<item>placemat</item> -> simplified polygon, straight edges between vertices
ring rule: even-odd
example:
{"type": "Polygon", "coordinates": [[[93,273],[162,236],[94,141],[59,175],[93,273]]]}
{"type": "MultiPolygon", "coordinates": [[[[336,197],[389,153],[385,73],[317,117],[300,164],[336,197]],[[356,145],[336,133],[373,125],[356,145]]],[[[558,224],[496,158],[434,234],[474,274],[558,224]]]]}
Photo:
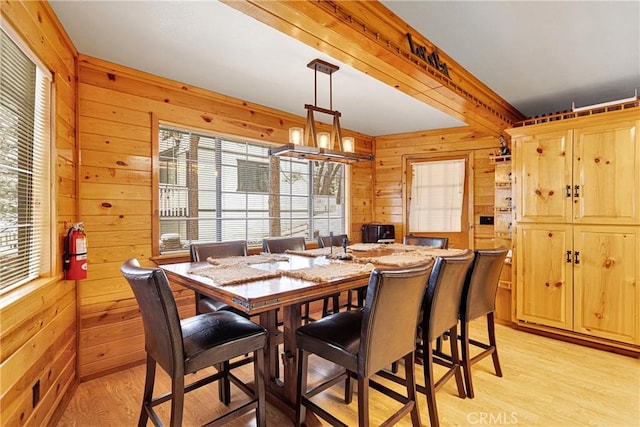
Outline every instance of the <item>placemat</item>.
{"type": "Polygon", "coordinates": [[[314,282],[327,282],[332,280],[358,276],[372,271],[374,267],[372,264],[360,264],[333,262],[327,265],[323,265],[295,270],[281,270],[280,273],[287,276],[299,278],[314,282]]]}
{"type": "MultiPolygon", "coordinates": [[[[315,257],[327,255],[331,255],[331,247],[320,248],[303,250],[286,250],[286,253],[303,256],[311,257],[315,257]]],[[[333,249],[333,254],[343,253],[342,247],[334,246],[333,249]]]]}
{"type": "Polygon", "coordinates": [[[422,246],[417,252],[422,254],[431,256],[436,257],[440,256],[441,257],[447,257],[458,256],[464,253],[467,249],[450,249],[432,248],[422,246]]]}
{"type": "Polygon", "coordinates": [[[371,263],[377,266],[383,265],[400,267],[418,264],[424,262],[431,257],[421,252],[416,251],[414,252],[408,252],[385,255],[380,256],[366,257],[355,256],[354,260],[359,263],[371,263]]]}
{"type": "Polygon", "coordinates": [[[353,251],[371,251],[380,249],[384,246],[383,245],[378,243],[354,243],[356,244],[349,245],[348,248],[349,249],[353,251]]]}
{"type": "Polygon", "coordinates": [[[207,262],[208,262],[214,265],[245,265],[263,263],[270,263],[282,261],[287,261],[290,259],[283,255],[277,254],[273,254],[264,253],[260,254],[245,256],[236,256],[221,258],[207,258],[207,262]]]}
{"type": "Polygon", "coordinates": [[[219,266],[202,267],[193,269],[187,273],[203,276],[210,278],[217,284],[221,286],[225,286],[244,283],[259,280],[264,280],[280,276],[279,272],[272,272],[265,270],[255,268],[245,265],[223,265],[219,266]]]}
{"type": "Polygon", "coordinates": [[[381,245],[380,249],[386,249],[394,251],[409,252],[418,251],[422,249],[428,248],[432,248],[428,246],[406,245],[408,244],[396,243],[391,243],[387,244],[381,245]]]}

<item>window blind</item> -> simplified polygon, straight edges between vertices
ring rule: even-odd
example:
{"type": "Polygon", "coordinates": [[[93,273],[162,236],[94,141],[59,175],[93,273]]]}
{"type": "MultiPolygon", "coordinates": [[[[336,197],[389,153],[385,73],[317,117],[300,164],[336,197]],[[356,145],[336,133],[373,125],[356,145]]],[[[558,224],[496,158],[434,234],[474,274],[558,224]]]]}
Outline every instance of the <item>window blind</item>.
{"type": "Polygon", "coordinates": [[[49,73],[35,62],[30,55],[22,50],[3,27],[0,33],[0,144],[0,187],[2,191],[0,195],[0,288],[22,284],[38,277],[50,264],[49,222],[50,218],[50,106],[51,78],[49,73]]]}
{"type": "Polygon", "coordinates": [[[445,161],[431,161],[412,164],[412,171],[411,200],[409,216],[409,232],[460,232],[464,194],[465,160],[447,160],[445,161]]]}

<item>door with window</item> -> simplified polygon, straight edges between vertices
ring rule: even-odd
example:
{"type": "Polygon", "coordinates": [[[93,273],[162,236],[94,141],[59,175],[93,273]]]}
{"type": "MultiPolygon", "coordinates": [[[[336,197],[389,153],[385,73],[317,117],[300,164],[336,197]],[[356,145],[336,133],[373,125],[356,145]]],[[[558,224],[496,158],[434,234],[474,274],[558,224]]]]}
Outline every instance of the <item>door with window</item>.
{"type": "Polygon", "coordinates": [[[449,248],[469,248],[471,244],[469,215],[470,199],[470,157],[468,153],[451,156],[435,156],[416,158],[407,158],[406,163],[407,182],[406,187],[407,198],[405,217],[405,234],[410,234],[422,236],[445,237],[449,238],[449,248]]]}

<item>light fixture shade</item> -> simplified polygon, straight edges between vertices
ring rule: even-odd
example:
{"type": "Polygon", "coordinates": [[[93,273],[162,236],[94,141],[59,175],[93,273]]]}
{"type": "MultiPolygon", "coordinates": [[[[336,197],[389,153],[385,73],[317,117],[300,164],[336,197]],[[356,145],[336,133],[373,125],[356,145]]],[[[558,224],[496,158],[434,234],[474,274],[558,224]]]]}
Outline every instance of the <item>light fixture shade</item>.
{"type": "Polygon", "coordinates": [[[325,149],[331,148],[330,145],[330,134],[327,132],[321,132],[317,133],[317,144],[318,148],[322,148],[325,149]]]}
{"type": "Polygon", "coordinates": [[[343,151],[353,153],[355,150],[355,141],[354,137],[343,137],[342,141],[343,151]]]}
{"type": "Polygon", "coordinates": [[[298,145],[302,143],[303,139],[304,129],[300,127],[291,127],[289,130],[289,142],[293,144],[298,145]]]}

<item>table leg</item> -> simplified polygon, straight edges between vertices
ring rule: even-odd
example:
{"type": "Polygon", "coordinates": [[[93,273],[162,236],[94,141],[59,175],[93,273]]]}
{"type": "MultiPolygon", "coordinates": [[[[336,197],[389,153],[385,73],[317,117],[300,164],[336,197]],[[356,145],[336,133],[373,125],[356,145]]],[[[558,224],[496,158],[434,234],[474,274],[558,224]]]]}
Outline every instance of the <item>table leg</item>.
{"type": "MultiPolygon", "coordinates": [[[[276,365],[279,357],[277,343],[278,335],[275,310],[260,314],[260,324],[269,331],[269,338],[265,355],[265,385],[267,389],[267,401],[293,421],[295,417],[295,404],[297,392],[297,356],[295,338],[295,330],[302,324],[301,303],[289,306],[283,308],[284,329],[283,336],[284,351],[283,358],[284,366],[282,374],[283,381],[278,380],[276,365]]],[[[307,411],[305,421],[306,427],[320,427],[321,423],[315,414],[311,411],[307,411]]]]}
{"type": "Polygon", "coordinates": [[[265,376],[264,380],[266,388],[271,389],[277,378],[277,363],[279,363],[278,354],[278,349],[276,340],[278,335],[277,324],[277,314],[276,310],[273,310],[259,314],[259,322],[268,332],[267,346],[264,352],[265,364],[265,368],[264,370],[265,376]]]}
{"type": "Polygon", "coordinates": [[[284,384],[284,396],[290,404],[295,404],[297,389],[297,357],[295,337],[295,331],[301,324],[301,304],[298,303],[283,307],[284,333],[284,356],[283,360],[284,364],[283,374],[284,384]]]}

